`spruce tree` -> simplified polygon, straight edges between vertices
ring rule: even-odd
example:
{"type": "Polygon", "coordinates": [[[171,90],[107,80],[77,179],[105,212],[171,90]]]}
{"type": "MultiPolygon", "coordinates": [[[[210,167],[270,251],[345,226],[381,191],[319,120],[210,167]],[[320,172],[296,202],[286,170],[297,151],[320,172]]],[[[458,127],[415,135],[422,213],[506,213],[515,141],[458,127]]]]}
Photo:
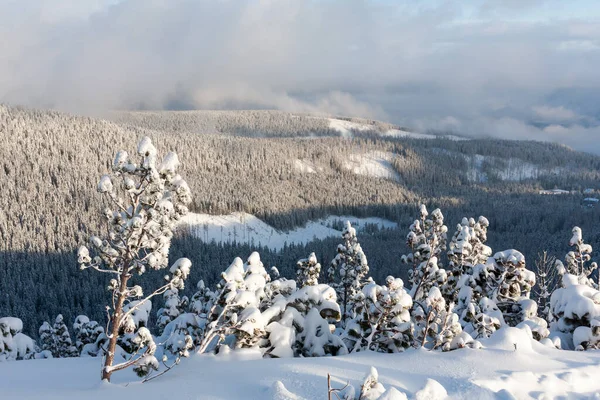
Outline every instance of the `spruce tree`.
{"type": "Polygon", "coordinates": [[[315,254],[313,251],[306,259],[302,259],[297,262],[296,279],[296,284],[299,289],[305,286],[314,286],[318,284],[318,280],[321,270],[321,266],[318,262],[315,254]]]}
{"type": "Polygon", "coordinates": [[[328,278],[331,285],[336,289],[342,310],[342,317],[341,322],[343,328],[347,320],[353,317],[354,300],[354,296],[359,293],[365,283],[369,270],[367,259],[356,237],[356,230],[351,225],[348,220],[342,233],[343,243],[338,245],[336,257],[332,261],[328,270],[328,278]]]}
{"type": "Polygon", "coordinates": [[[74,357],[78,356],[77,348],[73,344],[67,326],[64,322],[63,314],[59,314],[56,318],[52,330],[53,339],[55,344],[55,353],[52,355],[56,358],[74,357]]]}

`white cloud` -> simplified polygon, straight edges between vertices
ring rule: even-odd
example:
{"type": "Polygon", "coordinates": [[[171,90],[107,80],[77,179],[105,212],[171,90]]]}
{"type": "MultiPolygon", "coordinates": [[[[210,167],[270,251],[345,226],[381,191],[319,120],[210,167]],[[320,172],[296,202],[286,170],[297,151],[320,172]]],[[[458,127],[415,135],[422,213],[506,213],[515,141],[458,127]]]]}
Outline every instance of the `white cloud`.
{"type": "Polygon", "coordinates": [[[577,118],[577,114],[571,110],[568,109],[563,106],[556,107],[546,106],[534,106],[532,109],[537,117],[541,118],[545,121],[569,121],[577,118]]]}
{"type": "MultiPolygon", "coordinates": [[[[403,125],[511,137],[517,132],[541,139],[563,137],[529,125],[532,118],[553,124],[568,121],[591,127],[598,125],[599,109],[589,106],[598,103],[600,51],[596,46],[600,23],[596,20],[551,18],[530,20],[517,17],[547,10],[554,1],[529,1],[441,2],[437,5],[359,0],[261,0],[88,0],[13,0],[0,3],[0,101],[83,112],[132,107],[160,108],[182,106],[205,108],[255,107],[340,114],[386,119],[403,125]],[[591,89],[575,101],[563,99],[563,91],[576,92],[581,88],[591,89]]],[[[580,134],[595,132],[584,127],[580,134]]]]}

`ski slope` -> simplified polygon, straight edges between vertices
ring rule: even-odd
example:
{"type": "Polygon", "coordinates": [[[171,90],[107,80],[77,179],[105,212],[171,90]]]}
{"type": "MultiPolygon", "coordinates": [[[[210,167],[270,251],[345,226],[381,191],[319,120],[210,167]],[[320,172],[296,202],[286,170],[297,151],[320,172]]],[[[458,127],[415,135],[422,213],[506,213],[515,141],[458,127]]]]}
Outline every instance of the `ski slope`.
{"type": "Polygon", "coordinates": [[[342,224],[348,219],[359,231],[367,224],[375,224],[381,228],[390,229],[398,227],[396,223],[388,220],[373,217],[367,218],[357,218],[350,216],[330,216],[326,218],[308,222],[306,225],[286,232],[277,230],[255,216],[247,213],[236,212],[228,215],[215,215],[191,213],[185,216],[179,224],[185,229],[189,229],[191,233],[206,243],[213,241],[220,243],[247,243],[265,246],[273,250],[281,250],[285,243],[304,244],[316,239],[324,239],[330,237],[341,237],[342,224]],[[333,228],[338,226],[340,230],[333,228]]]}
{"type": "Polygon", "coordinates": [[[310,400],[327,398],[326,374],[332,374],[332,387],[342,387],[348,382],[359,392],[362,380],[372,365],[379,373],[379,380],[388,392],[406,395],[408,399],[433,400],[445,398],[458,399],[600,399],[600,351],[576,352],[551,349],[531,340],[523,329],[503,328],[490,338],[483,341],[484,349],[463,349],[445,353],[411,349],[404,353],[388,354],[366,352],[336,357],[281,359],[263,359],[253,352],[232,353],[224,356],[194,355],[163,376],[144,384],[130,371],[115,373],[112,384],[100,383],[100,358],[84,358],[35,360],[0,363],[0,399],[82,400],[168,399],[187,400],[218,399],[310,400]]]}

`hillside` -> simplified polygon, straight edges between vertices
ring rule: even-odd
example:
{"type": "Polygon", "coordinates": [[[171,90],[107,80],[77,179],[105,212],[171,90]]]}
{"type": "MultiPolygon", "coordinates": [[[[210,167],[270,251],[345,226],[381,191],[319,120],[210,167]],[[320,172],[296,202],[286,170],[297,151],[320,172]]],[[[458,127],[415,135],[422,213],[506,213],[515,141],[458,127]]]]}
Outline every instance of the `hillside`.
{"type": "MultiPolygon", "coordinates": [[[[223,216],[245,211],[279,232],[287,232],[333,215],[382,218],[398,225],[398,229],[375,233],[363,232],[365,252],[377,253],[371,257],[372,268],[377,277],[388,273],[403,276],[398,257],[406,251],[403,238],[420,202],[443,209],[450,231],[463,216],[486,215],[490,221],[490,244],[500,248],[519,247],[530,259],[544,249],[563,255],[571,226],[580,225],[592,243],[600,238],[600,209],[581,206],[584,188],[595,188],[600,174],[600,158],[550,143],[463,139],[419,134],[398,126],[372,121],[300,115],[269,111],[217,112],[151,112],[119,113],[110,121],[0,105],[0,177],[2,185],[0,224],[0,315],[19,315],[32,333],[43,320],[63,311],[68,318],[82,312],[103,318],[96,305],[106,301],[100,277],[77,272],[73,252],[97,226],[97,213],[104,207],[95,190],[98,177],[105,172],[117,149],[131,149],[140,137],[149,135],[160,151],[176,150],[182,163],[181,173],[188,180],[194,197],[192,212],[223,216]],[[577,192],[564,196],[541,196],[538,191],[556,187],[577,192]],[[33,282],[46,282],[43,287],[33,282]]],[[[206,278],[210,284],[235,255],[248,255],[253,244],[237,240],[214,252],[209,246],[220,246],[213,235],[203,246],[205,254],[198,254],[200,238],[177,238],[172,252],[191,257],[195,264],[191,280],[206,278]],[[217,260],[206,255],[219,253],[217,260]]],[[[263,259],[285,271],[292,271],[297,258],[315,250],[325,265],[335,253],[336,239],[320,237],[285,254],[263,248],[263,259]]]]}

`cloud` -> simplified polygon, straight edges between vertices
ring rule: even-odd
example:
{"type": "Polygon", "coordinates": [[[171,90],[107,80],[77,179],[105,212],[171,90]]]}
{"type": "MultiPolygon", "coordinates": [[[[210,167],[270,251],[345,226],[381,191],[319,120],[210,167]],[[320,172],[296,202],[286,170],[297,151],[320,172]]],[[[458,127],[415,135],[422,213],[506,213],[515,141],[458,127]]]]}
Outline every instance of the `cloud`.
{"type": "Polygon", "coordinates": [[[577,118],[577,114],[573,111],[568,109],[563,106],[555,107],[548,106],[542,105],[544,106],[534,106],[532,109],[536,116],[540,118],[545,121],[569,121],[577,118]]]}
{"type": "Polygon", "coordinates": [[[579,126],[578,135],[593,135],[599,120],[600,54],[598,13],[588,12],[577,18],[554,16],[527,20],[523,15],[544,15],[561,3],[556,1],[406,2],[355,0],[94,0],[8,0],[0,4],[0,101],[86,113],[115,108],[274,108],[291,111],[319,112],[376,118],[422,129],[463,129],[465,133],[513,138],[518,131],[529,137],[576,144],[570,132],[544,131],[545,127],[557,125],[569,130],[579,126]]]}

